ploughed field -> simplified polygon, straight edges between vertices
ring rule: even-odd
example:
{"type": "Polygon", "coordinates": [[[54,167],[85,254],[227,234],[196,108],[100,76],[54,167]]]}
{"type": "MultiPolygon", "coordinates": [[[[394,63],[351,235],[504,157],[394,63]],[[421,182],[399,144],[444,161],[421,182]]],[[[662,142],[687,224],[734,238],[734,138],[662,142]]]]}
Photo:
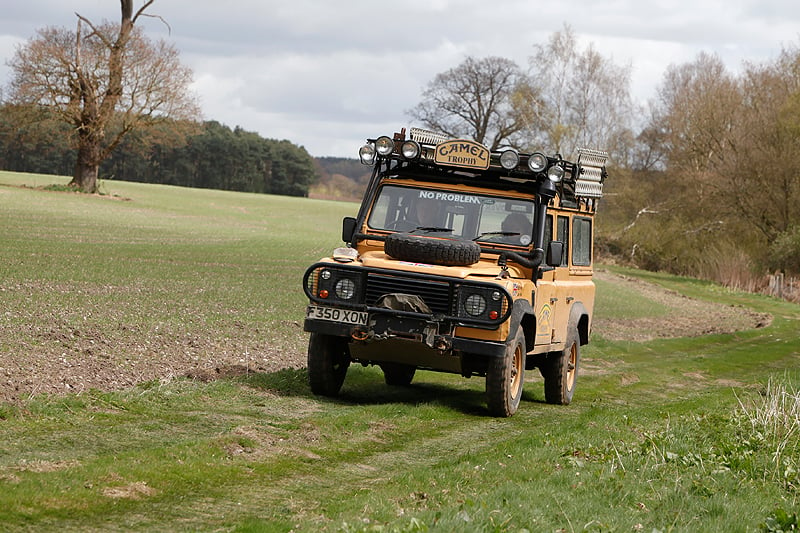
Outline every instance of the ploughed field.
{"type": "MultiPolygon", "coordinates": [[[[4,228],[0,253],[0,401],[16,401],[38,394],[78,393],[92,389],[117,390],[152,381],[162,382],[182,377],[206,380],[251,373],[263,373],[305,366],[307,334],[301,330],[305,302],[300,285],[304,268],[339,244],[338,220],[356,210],[355,204],[108,182],[106,195],[87,196],[43,189],[59,177],[4,173],[0,175],[0,222],[4,228]]],[[[599,294],[593,329],[594,338],[635,341],[723,333],[766,326],[772,317],[748,309],[689,298],[659,286],[599,267],[596,276],[599,294]],[[637,302],[635,310],[619,312],[625,308],[624,298],[637,302]]]]}

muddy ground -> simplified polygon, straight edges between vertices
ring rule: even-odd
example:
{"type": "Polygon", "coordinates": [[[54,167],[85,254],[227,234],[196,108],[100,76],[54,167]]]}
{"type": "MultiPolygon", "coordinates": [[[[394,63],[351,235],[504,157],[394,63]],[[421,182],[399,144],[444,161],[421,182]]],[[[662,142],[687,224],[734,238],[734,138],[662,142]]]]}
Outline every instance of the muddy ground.
{"type": "MultiPolygon", "coordinates": [[[[58,317],[32,316],[22,328],[7,325],[19,322],[14,309],[0,310],[0,402],[16,402],[37,394],[81,393],[94,389],[105,391],[122,389],[146,382],[167,382],[181,376],[205,381],[254,372],[271,372],[286,368],[302,368],[305,364],[305,344],[307,337],[299,323],[288,324],[294,333],[291,338],[274,343],[266,342],[270,332],[238,328],[234,323],[229,331],[216,330],[195,332],[143,329],[140,325],[121,323],[113,329],[99,330],[58,317]]],[[[650,339],[726,333],[769,325],[771,317],[740,307],[724,306],[692,299],[637,279],[599,271],[596,278],[634,290],[669,309],[665,315],[656,318],[612,319],[596,316],[593,330],[609,340],[645,341],[650,339]]]]}

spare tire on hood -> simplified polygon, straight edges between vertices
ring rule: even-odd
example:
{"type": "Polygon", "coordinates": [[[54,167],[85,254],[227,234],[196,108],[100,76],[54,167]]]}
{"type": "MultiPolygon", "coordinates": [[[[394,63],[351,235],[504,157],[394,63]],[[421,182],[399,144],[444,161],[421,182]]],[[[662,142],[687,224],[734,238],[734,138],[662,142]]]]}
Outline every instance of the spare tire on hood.
{"type": "Polygon", "coordinates": [[[438,237],[405,233],[394,233],[386,236],[384,249],[386,254],[399,260],[449,266],[466,266],[476,263],[480,258],[480,247],[476,242],[444,237],[438,237]]]}

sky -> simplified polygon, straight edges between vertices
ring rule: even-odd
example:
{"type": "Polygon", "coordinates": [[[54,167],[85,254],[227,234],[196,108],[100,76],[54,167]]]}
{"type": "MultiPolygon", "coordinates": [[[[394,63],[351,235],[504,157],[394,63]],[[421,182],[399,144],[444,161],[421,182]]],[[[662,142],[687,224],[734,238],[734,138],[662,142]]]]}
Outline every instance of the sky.
{"type": "MultiPolygon", "coordinates": [[[[503,56],[527,70],[535,45],[543,45],[567,23],[576,35],[581,51],[590,45],[606,59],[631,69],[631,93],[642,106],[654,97],[668,67],[691,62],[702,52],[717,54],[731,72],[739,72],[745,62],[762,63],[775,60],[783,49],[800,46],[800,3],[796,0],[586,0],[550,2],[527,0],[405,0],[396,3],[377,0],[230,0],[224,1],[156,0],[146,13],[158,16],[139,20],[149,37],[169,39],[179,49],[182,62],[194,71],[193,89],[199,100],[205,119],[255,132],[269,139],[286,139],[305,148],[312,156],[355,157],[364,140],[416,125],[407,112],[420,102],[422,92],[436,75],[458,66],[467,57],[503,56]]],[[[17,49],[46,25],[76,28],[76,12],[94,22],[119,21],[120,8],[117,0],[4,0],[0,26],[0,87],[10,82],[8,63],[17,49]]],[[[137,10],[143,0],[134,0],[137,10]]]]}

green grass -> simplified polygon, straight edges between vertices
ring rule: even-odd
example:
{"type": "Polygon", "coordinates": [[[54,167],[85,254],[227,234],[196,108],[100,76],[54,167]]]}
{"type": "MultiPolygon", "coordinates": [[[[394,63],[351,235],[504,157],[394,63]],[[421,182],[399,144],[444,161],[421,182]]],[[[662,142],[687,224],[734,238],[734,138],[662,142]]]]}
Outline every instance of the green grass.
{"type": "MultiPolygon", "coordinates": [[[[796,523],[800,485],[800,439],[796,433],[797,411],[790,408],[800,386],[799,306],[764,297],[732,292],[709,283],[657,274],[615,269],[696,298],[768,312],[775,317],[770,327],[733,334],[635,343],[596,339],[583,352],[583,370],[572,406],[545,405],[540,376],[528,373],[524,403],[514,418],[499,420],[486,416],[482,380],[420,372],[410,388],[387,388],[378,370],[352,366],[339,399],[329,401],[309,395],[304,369],[257,372],[207,383],[169,376],[111,392],[93,389],[74,394],[33,395],[0,406],[0,529],[13,531],[172,530],[225,531],[776,531],[796,523]]],[[[304,268],[338,244],[340,218],[356,211],[353,204],[106,182],[103,197],[31,189],[59,182],[59,178],[0,173],[0,374],[25,352],[50,349],[49,328],[85,331],[112,345],[116,365],[141,357],[136,345],[191,336],[201,344],[192,348],[202,358],[243,343],[254,351],[303,353],[307,337],[294,323],[301,322],[305,302],[299,285],[304,268]]],[[[613,316],[664,316],[658,304],[603,282],[599,287],[598,312],[613,316]]],[[[61,339],[65,352],[78,359],[75,340],[61,339]]]]}

